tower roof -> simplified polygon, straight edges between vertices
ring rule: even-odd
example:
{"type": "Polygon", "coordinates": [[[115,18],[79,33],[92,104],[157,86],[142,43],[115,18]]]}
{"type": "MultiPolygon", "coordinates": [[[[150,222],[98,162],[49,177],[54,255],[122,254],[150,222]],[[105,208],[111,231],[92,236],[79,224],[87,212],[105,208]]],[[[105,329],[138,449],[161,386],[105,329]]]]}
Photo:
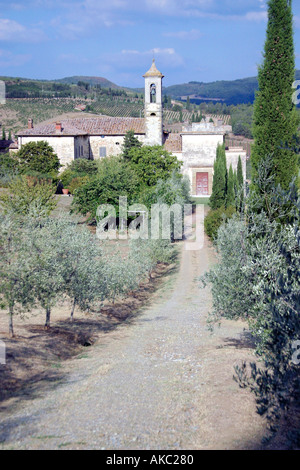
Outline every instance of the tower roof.
{"type": "Polygon", "coordinates": [[[160,73],[156,67],[155,63],[155,59],[153,59],[151,68],[150,68],[148,72],[147,71],[143,77],[158,77],[163,78],[164,76],[161,72],[160,73]]]}

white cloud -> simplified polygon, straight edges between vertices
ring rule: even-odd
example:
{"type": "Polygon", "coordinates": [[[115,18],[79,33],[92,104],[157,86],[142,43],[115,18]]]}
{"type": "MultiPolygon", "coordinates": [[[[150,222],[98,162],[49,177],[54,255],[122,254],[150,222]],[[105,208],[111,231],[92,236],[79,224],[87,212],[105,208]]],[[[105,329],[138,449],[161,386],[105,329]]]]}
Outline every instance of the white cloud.
{"type": "Polygon", "coordinates": [[[33,57],[29,54],[17,54],[15,55],[8,51],[2,50],[0,48],[0,67],[5,68],[12,67],[16,67],[23,66],[25,63],[29,62],[32,58],[33,57]]]}
{"type": "Polygon", "coordinates": [[[155,48],[146,51],[130,50],[123,50],[119,53],[115,54],[108,54],[103,57],[105,63],[111,65],[115,69],[125,70],[133,68],[142,68],[146,70],[150,68],[153,57],[155,57],[159,69],[159,64],[164,64],[165,67],[178,68],[184,64],[183,58],[172,48],[155,48]]]}
{"type": "Polygon", "coordinates": [[[194,29],[190,31],[165,32],[167,33],[162,34],[166,37],[171,37],[184,40],[196,40],[203,36],[203,32],[202,34],[199,30],[194,29]]]}
{"type": "Polygon", "coordinates": [[[13,20],[8,19],[0,18],[0,41],[21,42],[39,42],[46,39],[46,37],[43,31],[39,29],[35,28],[28,28],[13,20]]]}
{"type": "Polygon", "coordinates": [[[263,21],[267,21],[268,17],[268,15],[267,11],[261,11],[257,12],[253,11],[254,12],[250,12],[246,13],[245,18],[248,21],[257,21],[255,22],[263,21]]]}

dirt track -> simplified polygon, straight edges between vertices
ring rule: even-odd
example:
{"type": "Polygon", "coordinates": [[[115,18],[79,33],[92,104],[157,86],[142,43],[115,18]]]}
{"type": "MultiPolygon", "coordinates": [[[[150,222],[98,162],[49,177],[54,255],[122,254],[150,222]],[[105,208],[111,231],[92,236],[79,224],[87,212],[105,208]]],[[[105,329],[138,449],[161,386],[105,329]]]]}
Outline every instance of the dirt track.
{"type": "Polygon", "coordinates": [[[213,260],[213,251],[206,240],[204,249],[198,252],[183,250],[180,270],[153,297],[150,305],[142,310],[134,322],[126,323],[102,337],[80,360],[68,360],[62,365],[64,379],[53,388],[45,391],[33,400],[20,402],[16,409],[3,412],[0,423],[0,441],[3,449],[183,449],[258,449],[265,430],[263,420],[256,414],[253,396],[247,391],[241,390],[232,378],[234,364],[253,357],[252,345],[241,323],[227,322],[211,336],[206,327],[206,318],[210,305],[210,290],[201,290],[195,281],[209,266],[213,260]]]}

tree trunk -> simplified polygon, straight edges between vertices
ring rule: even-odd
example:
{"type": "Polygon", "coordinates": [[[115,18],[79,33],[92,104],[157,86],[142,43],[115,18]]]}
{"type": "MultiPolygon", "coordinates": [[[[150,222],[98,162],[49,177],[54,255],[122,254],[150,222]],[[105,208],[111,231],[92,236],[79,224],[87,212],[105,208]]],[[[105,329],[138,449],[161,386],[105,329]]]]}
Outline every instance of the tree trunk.
{"type": "Polygon", "coordinates": [[[12,339],[14,336],[13,319],[13,308],[11,305],[9,308],[9,335],[12,339]]]}
{"type": "Polygon", "coordinates": [[[50,307],[47,307],[46,310],[46,319],[45,328],[48,329],[50,328],[50,319],[51,311],[50,307]]]}
{"type": "Polygon", "coordinates": [[[71,312],[71,314],[70,319],[72,323],[74,320],[74,313],[76,305],[76,299],[74,299],[73,306],[71,312]]]}

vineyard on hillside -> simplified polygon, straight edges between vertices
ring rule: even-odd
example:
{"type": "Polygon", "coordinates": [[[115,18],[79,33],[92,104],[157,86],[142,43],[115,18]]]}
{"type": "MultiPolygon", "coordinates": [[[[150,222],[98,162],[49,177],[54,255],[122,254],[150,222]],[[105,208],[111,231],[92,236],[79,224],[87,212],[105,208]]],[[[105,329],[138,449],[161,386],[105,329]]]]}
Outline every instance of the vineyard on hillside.
{"type": "MultiPolygon", "coordinates": [[[[140,97],[122,97],[124,96],[108,97],[104,96],[96,100],[77,98],[23,98],[7,99],[6,104],[0,106],[0,124],[5,128],[7,135],[9,131],[15,136],[19,130],[27,127],[28,118],[32,118],[35,124],[54,119],[67,113],[78,113],[79,116],[82,112],[117,117],[144,117],[144,100],[140,97]],[[81,107],[82,111],[75,109],[81,107]]],[[[215,121],[219,120],[223,120],[224,124],[230,124],[231,115],[213,114],[203,113],[198,106],[194,106],[189,110],[177,104],[173,109],[164,109],[163,113],[165,130],[174,124],[186,123],[198,120],[202,116],[215,121]]]]}

